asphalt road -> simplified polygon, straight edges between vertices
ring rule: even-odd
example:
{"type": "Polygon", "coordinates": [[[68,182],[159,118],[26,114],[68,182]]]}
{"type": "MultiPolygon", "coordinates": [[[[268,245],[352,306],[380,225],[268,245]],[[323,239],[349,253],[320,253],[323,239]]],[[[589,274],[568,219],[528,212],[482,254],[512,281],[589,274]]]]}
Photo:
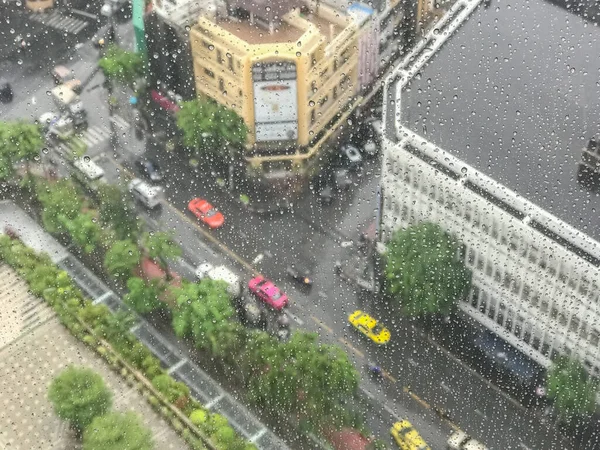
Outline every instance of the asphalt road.
{"type": "MultiPolygon", "coordinates": [[[[210,177],[193,171],[176,155],[163,153],[157,156],[167,174],[166,192],[169,203],[159,212],[148,214],[141,212],[151,226],[173,231],[184,249],[185,263],[179,263],[181,271],[190,276],[194,266],[206,260],[213,262],[223,261],[248,277],[254,269],[271,278],[289,294],[292,300],[288,310],[297,327],[317,331],[324,341],[344,346],[361,371],[368,360],[376,361],[388,372],[383,382],[376,382],[364,375],[361,387],[372,400],[366,407],[370,428],[382,437],[389,436],[389,428],[397,417],[408,417],[434,449],[442,449],[452,427],[459,426],[478,437],[493,449],[534,448],[538,449],[569,448],[554,435],[551,427],[540,423],[535,415],[517,406],[404,322],[391,321],[389,311],[372,298],[360,296],[352,284],[342,281],[334,274],[334,261],[341,255],[343,241],[357,238],[357,228],[374,217],[379,174],[377,161],[366,164],[362,176],[355,177],[355,186],[330,207],[321,207],[314,196],[309,195],[289,213],[272,216],[251,214],[217,188],[210,177]],[[386,349],[375,348],[359,336],[349,331],[346,324],[347,314],[358,307],[374,312],[393,330],[392,344],[386,349]],[[195,196],[206,196],[225,213],[226,223],[222,230],[208,231],[186,212],[186,203],[195,196]],[[301,261],[314,270],[315,287],[308,293],[300,289],[284,275],[287,263],[301,261]],[[451,422],[437,418],[433,407],[449,411],[451,422]]],[[[15,80],[27,95],[18,94],[13,103],[0,111],[5,118],[31,117],[45,111],[43,101],[30,102],[32,95],[43,99],[50,82],[46,74],[25,72],[15,80]]],[[[115,182],[122,179],[123,169],[113,163],[113,158],[125,165],[144,150],[144,141],[136,141],[129,132],[119,136],[121,144],[113,153],[105,140],[93,154],[108,153],[98,162],[106,168],[108,178],[115,182]]],[[[90,124],[107,124],[105,91],[92,86],[101,81],[100,74],[82,94],[90,113],[90,124]]],[[[93,71],[95,53],[88,42],[75,51],[72,62],[93,71]]]]}

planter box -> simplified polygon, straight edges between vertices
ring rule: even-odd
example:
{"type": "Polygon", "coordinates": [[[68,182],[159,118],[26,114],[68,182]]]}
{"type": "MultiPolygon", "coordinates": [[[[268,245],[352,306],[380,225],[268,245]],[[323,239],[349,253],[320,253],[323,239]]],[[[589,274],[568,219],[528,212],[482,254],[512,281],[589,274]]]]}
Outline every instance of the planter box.
{"type": "Polygon", "coordinates": [[[42,12],[52,8],[54,5],[54,0],[26,0],[25,5],[28,10],[36,12],[42,12]]]}

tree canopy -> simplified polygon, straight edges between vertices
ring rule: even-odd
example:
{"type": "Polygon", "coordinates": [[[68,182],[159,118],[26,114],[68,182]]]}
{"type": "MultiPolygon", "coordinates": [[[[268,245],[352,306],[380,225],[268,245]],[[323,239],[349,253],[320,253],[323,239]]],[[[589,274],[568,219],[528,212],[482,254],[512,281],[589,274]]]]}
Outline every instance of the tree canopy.
{"type": "Polygon", "coordinates": [[[205,279],[198,283],[186,283],[180,288],[175,291],[177,307],[173,312],[173,328],[178,337],[191,336],[198,347],[210,349],[218,338],[220,329],[227,326],[228,320],[234,313],[227,290],[226,282],[205,279]]]}
{"type": "Polygon", "coordinates": [[[105,225],[111,225],[115,232],[117,239],[124,240],[129,239],[135,241],[138,237],[140,227],[137,215],[132,201],[133,199],[118,186],[107,184],[103,184],[99,186],[98,195],[100,218],[101,222],[105,225]]]}
{"type": "Polygon", "coordinates": [[[141,255],[137,245],[130,240],[120,240],[113,243],[105,255],[104,264],[107,271],[112,275],[122,279],[127,279],[130,275],[132,271],[140,262],[141,255]]]}
{"type": "Polygon", "coordinates": [[[15,122],[0,122],[0,179],[9,179],[14,173],[14,164],[22,160],[27,163],[31,162],[39,155],[44,143],[39,126],[23,121],[17,121],[15,122]]]}
{"type": "Polygon", "coordinates": [[[115,45],[110,45],[105,55],[98,63],[106,78],[111,81],[115,81],[121,84],[129,86],[133,86],[134,82],[144,74],[144,61],[139,53],[125,50],[115,45]]]}
{"type": "Polygon", "coordinates": [[[59,374],[50,384],[48,396],[54,407],[55,412],[60,418],[69,422],[77,431],[81,432],[92,422],[94,418],[107,412],[112,404],[112,395],[100,375],[87,368],[81,368],[70,366],[59,374]]]}
{"type": "Polygon", "coordinates": [[[112,412],[102,416],[96,417],[91,424],[87,427],[83,436],[82,450],[122,450],[126,449],[135,450],[152,450],[154,446],[150,430],[144,426],[137,415],[131,412],[123,413],[112,412]]]}
{"type": "Polygon", "coordinates": [[[128,292],[124,297],[125,303],[132,307],[137,312],[141,314],[145,314],[165,306],[160,300],[160,296],[164,290],[161,280],[156,279],[146,283],[143,279],[136,277],[132,277],[127,282],[128,292]]]}
{"type": "Polygon", "coordinates": [[[385,280],[388,291],[398,303],[404,313],[411,316],[420,316],[425,314],[448,313],[458,299],[469,290],[472,275],[458,256],[460,244],[437,224],[422,223],[403,230],[397,230],[387,245],[385,275],[385,280]]]}
{"type": "Polygon", "coordinates": [[[42,220],[45,228],[52,233],[62,232],[66,231],[64,219],[74,220],[80,212],[82,205],[82,201],[73,183],[68,180],[61,180],[51,184],[42,183],[37,186],[37,194],[39,201],[43,204],[42,220]]]}
{"type": "Polygon", "coordinates": [[[177,125],[183,135],[183,141],[186,146],[195,149],[204,156],[217,157],[221,159],[229,157],[231,149],[237,149],[244,145],[247,137],[248,129],[243,120],[233,111],[209,99],[205,98],[182,102],[181,108],[177,113],[177,125]]]}
{"type": "Polygon", "coordinates": [[[579,417],[586,416],[594,412],[595,408],[595,400],[598,387],[596,383],[589,379],[588,375],[583,366],[578,361],[564,357],[555,360],[548,373],[547,383],[548,391],[548,396],[554,400],[556,408],[562,420],[570,424],[579,417]]]}
{"type": "Polygon", "coordinates": [[[148,253],[149,257],[156,261],[167,276],[169,280],[171,277],[168,265],[168,259],[180,257],[182,255],[182,251],[178,244],[174,240],[172,234],[164,232],[151,232],[144,235],[142,240],[144,247],[148,253]]]}

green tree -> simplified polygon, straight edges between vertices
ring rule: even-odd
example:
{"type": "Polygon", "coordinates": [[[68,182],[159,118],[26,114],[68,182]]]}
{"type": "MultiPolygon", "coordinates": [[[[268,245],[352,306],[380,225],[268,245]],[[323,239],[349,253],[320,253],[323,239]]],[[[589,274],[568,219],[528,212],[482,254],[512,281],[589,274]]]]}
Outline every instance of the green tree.
{"type": "Polygon", "coordinates": [[[110,408],[112,404],[112,395],[100,375],[87,368],[81,368],[70,366],[59,374],[50,384],[48,396],[53,405],[56,414],[63,420],[67,420],[79,434],[90,424],[95,417],[105,414],[110,408]]]}
{"type": "Polygon", "coordinates": [[[403,230],[396,231],[387,245],[385,275],[386,286],[405,314],[415,316],[450,312],[456,301],[468,291],[471,281],[471,274],[458,257],[460,245],[455,239],[441,229],[440,225],[429,223],[422,223],[403,230]]]}
{"type": "Polygon", "coordinates": [[[157,232],[153,233],[146,233],[143,238],[143,244],[150,257],[157,262],[166,275],[167,281],[172,278],[169,270],[168,263],[168,258],[176,258],[182,256],[182,249],[174,242],[172,234],[161,232],[157,232]]]}
{"type": "Polygon", "coordinates": [[[122,85],[132,87],[137,79],[143,76],[144,70],[144,62],[140,54],[122,49],[115,45],[111,45],[108,49],[105,56],[97,63],[103,72],[105,77],[111,82],[116,82],[122,85]]]}
{"type": "Polygon", "coordinates": [[[146,283],[143,279],[136,277],[132,277],[127,282],[128,292],[124,297],[125,303],[132,307],[137,312],[140,314],[145,314],[164,307],[164,303],[160,301],[160,296],[164,291],[164,287],[161,280],[153,280],[149,283],[146,283]]]}
{"type": "Polygon", "coordinates": [[[104,265],[107,271],[112,275],[121,279],[127,279],[130,275],[132,271],[140,262],[141,255],[137,245],[130,240],[122,240],[114,242],[106,253],[104,261],[104,265]]]}
{"type": "Polygon", "coordinates": [[[88,211],[88,212],[78,214],[75,218],[71,219],[65,216],[58,216],[62,221],[65,228],[69,233],[73,241],[79,245],[86,253],[90,253],[95,250],[100,240],[102,231],[93,213],[88,211]]]}
{"type": "Polygon", "coordinates": [[[131,196],[124,192],[120,187],[115,185],[104,184],[99,187],[98,194],[100,218],[102,224],[112,226],[118,240],[125,240],[129,239],[133,241],[137,240],[139,234],[140,226],[131,196]]]}
{"type": "Polygon", "coordinates": [[[82,450],[121,450],[125,449],[136,450],[152,450],[154,446],[150,430],[144,426],[138,416],[132,412],[122,413],[112,412],[103,416],[95,418],[91,424],[87,427],[83,436],[82,450]]]}
{"type": "Polygon", "coordinates": [[[549,371],[547,379],[548,396],[553,399],[560,417],[563,421],[569,424],[573,424],[578,419],[592,414],[595,410],[595,401],[598,385],[590,379],[583,366],[577,360],[561,357],[554,362],[549,371]]]}
{"type": "Polygon", "coordinates": [[[38,198],[43,207],[42,220],[45,228],[52,233],[63,232],[67,231],[65,224],[65,219],[72,220],[78,216],[82,207],[82,202],[75,186],[70,180],[61,180],[52,184],[44,183],[40,183],[36,189],[38,198]]]}
{"type": "Polygon", "coordinates": [[[177,126],[182,133],[184,145],[194,149],[202,156],[224,160],[230,159],[239,148],[245,144],[247,137],[248,129],[243,120],[233,111],[209,99],[202,98],[181,103],[181,108],[177,113],[177,126]]]}
{"type": "Polygon", "coordinates": [[[224,282],[206,279],[197,284],[187,283],[175,291],[177,307],[173,312],[173,328],[178,337],[191,336],[194,342],[199,348],[210,349],[214,346],[220,329],[227,326],[229,318],[233,316],[234,312],[224,282]]]}
{"type": "Polygon", "coordinates": [[[275,408],[287,414],[300,414],[315,425],[339,410],[340,402],[354,396],[358,387],[358,374],[345,352],[336,346],[318,343],[318,336],[313,333],[300,333],[296,332],[288,342],[276,344],[268,339],[259,339],[257,347],[249,350],[254,356],[255,375],[250,377],[250,398],[267,408],[275,408]]]}
{"type": "Polygon", "coordinates": [[[14,122],[0,122],[0,179],[6,179],[10,177],[14,174],[14,164],[19,161],[25,162],[27,172],[29,173],[29,163],[40,156],[39,155],[44,143],[39,126],[22,121],[14,122]]]}

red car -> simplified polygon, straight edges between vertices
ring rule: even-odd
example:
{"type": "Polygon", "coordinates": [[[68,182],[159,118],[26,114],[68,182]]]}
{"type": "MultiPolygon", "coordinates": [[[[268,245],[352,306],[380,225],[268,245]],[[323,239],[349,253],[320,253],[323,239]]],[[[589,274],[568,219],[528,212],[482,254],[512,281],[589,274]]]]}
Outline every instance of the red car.
{"type": "Polygon", "coordinates": [[[217,210],[207,201],[203,199],[199,198],[195,198],[189,202],[188,207],[189,211],[193,213],[196,217],[208,225],[212,229],[218,228],[222,226],[224,222],[224,217],[222,213],[217,210]]]}
{"type": "Polygon", "coordinates": [[[280,310],[286,306],[288,302],[288,297],[283,293],[270,281],[261,276],[259,276],[250,280],[248,284],[249,290],[256,295],[263,301],[277,310],[280,310]]]}

